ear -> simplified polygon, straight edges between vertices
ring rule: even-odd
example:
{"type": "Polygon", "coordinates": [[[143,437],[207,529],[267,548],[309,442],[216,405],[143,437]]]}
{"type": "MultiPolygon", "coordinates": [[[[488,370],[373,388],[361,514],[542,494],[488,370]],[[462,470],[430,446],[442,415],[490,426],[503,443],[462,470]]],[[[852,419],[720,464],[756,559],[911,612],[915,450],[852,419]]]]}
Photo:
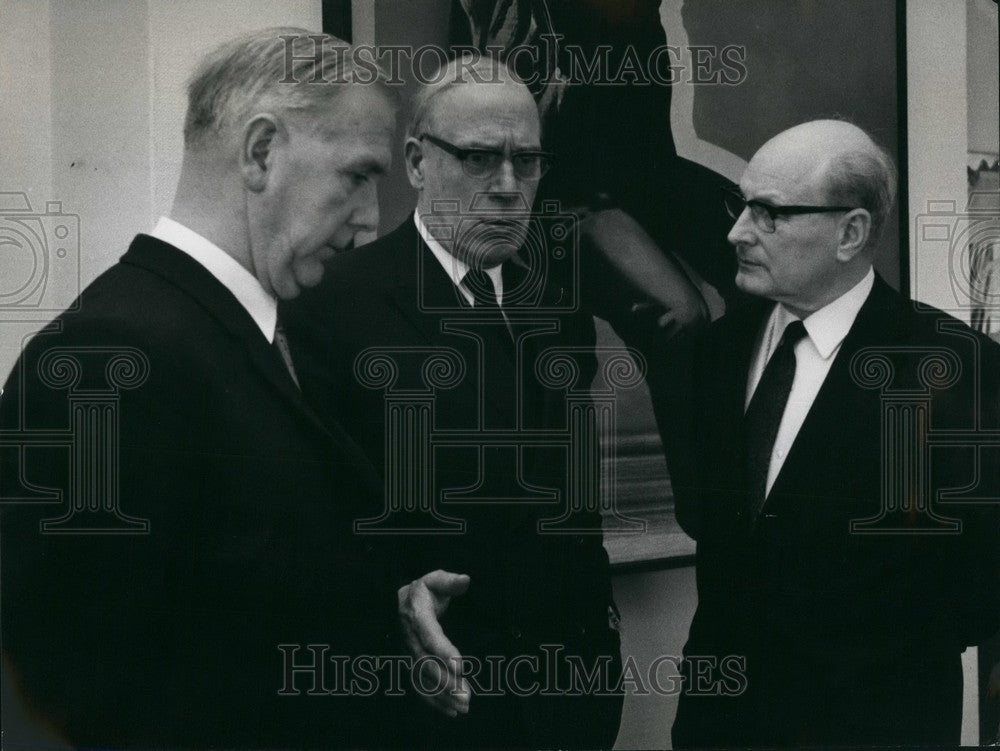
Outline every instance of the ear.
{"type": "Polygon", "coordinates": [[[424,157],[422,143],[419,139],[412,137],[408,137],[404,145],[404,161],[409,181],[412,187],[418,191],[423,189],[424,183],[423,167],[424,157]]]}
{"type": "Polygon", "coordinates": [[[852,260],[867,247],[871,229],[871,215],[867,210],[859,208],[849,212],[841,219],[839,240],[837,252],[837,258],[842,262],[847,262],[852,260]]]}
{"type": "Polygon", "coordinates": [[[242,132],[240,159],[240,171],[245,186],[254,193],[263,191],[273,170],[275,157],[275,148],[282,135],[282,125],[276,117],[270,114],[265,113],[256,115],[246,124],[242,132]]]}

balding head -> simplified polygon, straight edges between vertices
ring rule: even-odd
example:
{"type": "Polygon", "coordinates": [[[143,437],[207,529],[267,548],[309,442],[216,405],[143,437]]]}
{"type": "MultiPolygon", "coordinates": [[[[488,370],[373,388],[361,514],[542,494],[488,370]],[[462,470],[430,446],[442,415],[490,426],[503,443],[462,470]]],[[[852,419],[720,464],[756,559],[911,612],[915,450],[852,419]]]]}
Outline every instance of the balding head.
{"type": "Polygon", "coordinates": [[[864,131],[844,121],[820,120],[796,126],[772,138],[754,155],[740,183],[743,196],[757,208],[738,217],[728,239],[736,246],[740,263],[736,283],[745,291],[785,303],[793,311],[804,316],[833,301],[859,281],[870,270],[874,245],[891,208],[895,190],[895,172],[888,156],[864,131]],[[781,207],[801,207],[793,212],[782,212],[781,207]]]}
{"type": "Polygon", "coordinates": [[[866,210],[872,216],[867,246],[872,247],[882,232],[894,201],[896,191],[897,175],[892,159],[884,148],[875,143],[865,131],[850,123],[838,120],[817,120],[798,125],[779,134],[763,145],[755,157],[785,159],[791,169],[798,170],[800,178],[810,180],[821,190],[822,202],[827,205],[855,206],[866,210]]]}

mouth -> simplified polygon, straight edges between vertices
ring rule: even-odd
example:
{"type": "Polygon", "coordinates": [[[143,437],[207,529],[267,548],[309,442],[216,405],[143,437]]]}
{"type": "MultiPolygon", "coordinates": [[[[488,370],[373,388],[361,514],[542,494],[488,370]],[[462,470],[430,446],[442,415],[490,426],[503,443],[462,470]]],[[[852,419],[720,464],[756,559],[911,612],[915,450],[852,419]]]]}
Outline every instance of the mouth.
{"type": "Polygon", "coordinates": [[[343,249],[328,243],[318,250],[318,256],[321,261],[325,262],[330,260],[340,253],[343,249]]]}
{"type": "Polygon", "coordinates": [[[478,225],[501,230],[511,230],[516,229],[521,225],[517,222],[506,219],[489,218],[480,220],[478,225]]]}

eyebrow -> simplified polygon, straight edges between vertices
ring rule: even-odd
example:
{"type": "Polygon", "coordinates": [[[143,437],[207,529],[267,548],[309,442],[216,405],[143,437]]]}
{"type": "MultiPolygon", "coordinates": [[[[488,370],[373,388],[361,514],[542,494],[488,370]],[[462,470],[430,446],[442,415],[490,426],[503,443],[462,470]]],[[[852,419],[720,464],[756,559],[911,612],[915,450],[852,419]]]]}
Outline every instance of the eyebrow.
{"type": "MultiPolygon", "coordinates": [[[[482,142],[476,141],[468,145],[460,144],[456,144],[457,147],[464,150],[490,151],[501,153],[504,151],[503,144],[486,144],[482,142]]],[[[523,147],[517,145],[513,145],[510,152],[515,153],[529,151],[541,151],[541,145],[535,145],[523,147]]]]}
{"type": "Polygon", "coordinates": [[[746,202],[755,201],[753,202],[762,203],[774,206],[780,205],[782,201],[781,197],[776,195],[768,195],[766,191],[764,195],[757,195],[752,198],[748,198],[745,192],[740,189],[737,190],[746,202]]]}
{"type": "Polygon", "coordinates": [[[386,169],[383,163],[375,160],[365,159],[360,161],[347,164],[345,171],[354,172],[362,172],[379,176],[386,174],[386,169]]]}

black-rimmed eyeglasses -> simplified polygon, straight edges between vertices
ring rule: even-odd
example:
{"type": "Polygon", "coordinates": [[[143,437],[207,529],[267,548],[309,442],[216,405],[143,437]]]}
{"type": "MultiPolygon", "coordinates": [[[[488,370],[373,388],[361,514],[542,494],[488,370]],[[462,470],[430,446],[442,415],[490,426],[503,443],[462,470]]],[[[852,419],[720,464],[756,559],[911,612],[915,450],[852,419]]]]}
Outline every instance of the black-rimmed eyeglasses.
{"type": "MultiPolygon", "coordinates": [[[[500,167],[507,156],[507,152],[489,149],[463,148],[429,134],[422,134],[418,140],[426,140],[460,161],[467,176],[478,178],[492,177],[500,167]]],[[[534,150],[512,151],[509,155],[515,176],[523,180],[538,180],[547,173],[553,163],[553,156],[547,152],[534,150]]]]}
{"type": "Polygon", "coordinates": [[[775,221],[778,216],[790,216],[821,213],[833,213],[850,211],[857,207],[841,206],[790,205],[775,205],[754,199],[747,199],[738,191],[728,188],[722,188],[723,200],[729,216],[734,220],[738,219],[746,208],[750,209],[752,219],[756,227],[764,232],[771,233],[775,232],[775,221]]]}

